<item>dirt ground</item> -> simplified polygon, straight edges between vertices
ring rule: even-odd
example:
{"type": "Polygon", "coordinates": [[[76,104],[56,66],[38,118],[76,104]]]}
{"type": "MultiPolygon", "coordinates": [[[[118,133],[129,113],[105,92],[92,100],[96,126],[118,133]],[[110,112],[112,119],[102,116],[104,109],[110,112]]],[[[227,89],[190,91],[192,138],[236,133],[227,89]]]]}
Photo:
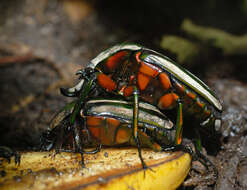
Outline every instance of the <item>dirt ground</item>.
{"type": "MultiPolygon", "coordinates": [[[[143,1],[144,5],[140,5],[139,9],[135,10],[140,2],[132,4],[127,2],[122,2],[118,5],[112,5],[113,1],[108,2],[90,1],[82,1],[74,0],[70,1],[26,0],[20,1],[15,0],[11,1],[1,1],[0,6],[1,15],[0,20],[0,104],[1,111],[0,116],[0,144],[19,150],[37,149],[39,145],[39,138],[41,133],[48,128],[49,122],[56,112],[67,102],[71,100],[60,95],[59,88],[63,86],[72,86],[78,80],[74,73],[79,69],[84,68],[98,53],[114,44],[127,41],[136,42],[166,54],[176,59],[175,55],[160,48],[160,40],[162,35],[166,33],[180,35],[179,24],[183,18],[176,13],[176,19],[171,17],[172,12],[156,12],[157,4],[152,4],[148,1],[143,1]]],[[[218,139],[220,144],[215,152],[215,143],[204,139],[204,146],[209,152],[213,149],[210,157],[219,171],[219,177],[215,185],[198,185],[189,189],[212,189],[218,190],[247,189],[247,94],[246,55],[226,57],[221,55],[220,51],[216,49],[211,49],[206,60],[202,60],[197,64],[186,64],[187,68],[201,78],[213,89],[223,102],[224,110],[222,117],[223,124],[220,129],[218,139]]],[[[234,32],[234,28],[242,26],[237,17],[233,27],[225,28],[234,32]]],[[[222,23],[221,28],[225,27],[228,23],[222,23]]],[[[209,20],[205,19],[203,24],[208,24],[209,20]]],[[[216,19],[214,25],[221,21],[216,19]]],[[[188,189],[187,186],[180,189],[188,189]]]]}

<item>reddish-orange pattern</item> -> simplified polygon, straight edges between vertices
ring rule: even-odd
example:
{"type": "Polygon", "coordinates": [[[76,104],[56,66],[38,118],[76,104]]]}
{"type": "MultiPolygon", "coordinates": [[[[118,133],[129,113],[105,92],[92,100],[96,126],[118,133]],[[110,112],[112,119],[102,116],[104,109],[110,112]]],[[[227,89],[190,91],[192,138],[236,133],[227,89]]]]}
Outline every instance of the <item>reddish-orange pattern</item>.
{"type": "Polygon", "coordinates": [[[113,70],[116,68],[117,64],[118,63],[122,60],[127,53],[126,51],[121,51],[117,53],[113,56],[109,57],[107,61],[106,60],[106,65],[108,68],[108,69],[112,71],[113,70]]]}
{"type": "Polygon", "coordinates": [[[108,76],[102,73],[100,73],[97,78],[98,80],[98,82],[100,85],[101,86],[110,92],[116,89],[116,85],[114,81],[108,76]]]}

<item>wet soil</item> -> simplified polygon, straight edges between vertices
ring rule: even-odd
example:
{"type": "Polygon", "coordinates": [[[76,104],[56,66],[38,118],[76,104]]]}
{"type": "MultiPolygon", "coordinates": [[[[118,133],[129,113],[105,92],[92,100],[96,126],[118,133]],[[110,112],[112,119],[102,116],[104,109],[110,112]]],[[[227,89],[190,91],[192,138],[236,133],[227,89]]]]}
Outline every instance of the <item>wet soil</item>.
{"type": "MultiPolygon", "coordinates": [[[[113,4],[94,1],[50,1],[46,0],[40,1],[29,0],[21,1],[1,1],[0,6],[1,13],[0,24],[0,105],[1,110],[0,117],[0,144],[19,150],[38,149],[40,134],[48,128],[50,120],[63,105],[72,99],[61,96],[58,87],[75,85],[77,78],[74,73],[88,64],[90,60],[103,50],[116,43],[127,41],[137,42],[170,55],[159,47],[159,40],[164,32],[177,34],[182,15],[170,20],[172,13],[154,14],[154,18],[149,18],[152,14],[148,11],[157,9],[156,3],[149,7],[147,1],[143,1],[145,9],[133,11],[137,5],[127,5],[123,3],[117,6],[109,7],[113,4]],[[163,17],[169,20],[164,24],[163,17]],[[142,13],[146,11],[147,15],[142,13]]],[[[244,58],[223,57],[214,52],[206,61],[202,61],[196,65],[188,65],[188,69],[204,80],[217,94],[223,102],[224,110],[222,117],[223,124],[219,131],[218,141],[220,142],[215,151],[209,156],[216,166],[219,172],[219,177],[215,185],[198,184],[188,189],[215,189],[219,190],[242,189],[247,189],[247,92],[246,63],[242,63],[244,58]]],[[[203,145],[209,152],[215,146],[214,142],[206,139],[203,145]]],[[[242,22],[238,21],[235,25],[240,28],[242,22]]],[[[204,18],[204,24],[210,22],[204,18]]],[[[234,31],[234,27],[225,29],[234,31]]],[[[171,55],[175,60],[177,56],[171,55]]]]}

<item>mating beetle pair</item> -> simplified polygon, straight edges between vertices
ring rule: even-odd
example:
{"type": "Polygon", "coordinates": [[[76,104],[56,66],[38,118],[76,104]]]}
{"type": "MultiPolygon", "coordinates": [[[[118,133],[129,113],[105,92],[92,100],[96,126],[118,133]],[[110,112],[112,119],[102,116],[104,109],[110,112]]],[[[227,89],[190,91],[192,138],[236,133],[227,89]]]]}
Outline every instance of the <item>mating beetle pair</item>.
{"type": "MultiPolygon", "coordinates": [[[[189,72],[178,65],[168,58],[154,51],[135,44],[122,44],[114,46],[98,55],[95,59],[92,60],[90,65],[83,70],[77,72],[80,76],[80,82],[74,87],[66,89],[61,89],[62,94],[71,97],[78,97],[71,114],[69,118],[70,126],[73,128],[75,136],[78,136],[78,130],[73,126],[77,116],[87,100],[91,97],[117,97],[121,97],[131,102],[133,111],[132,122],[132,134],[140,154],[140,143],[138,137],[139,100],[152,104],[162,111],[177,109],[177,113],[175,142],[177,145],[181,144],[182,138],[183,112],[187,113],[194,116],[197,119],[200,126],[214,126],[219,127],[221,122],[220,117],[222,110],[222,106],[219,100],[206,84],[189,72]]],[[[77,150],[80,150],[80,143],[77,143],[77,150]]]]}

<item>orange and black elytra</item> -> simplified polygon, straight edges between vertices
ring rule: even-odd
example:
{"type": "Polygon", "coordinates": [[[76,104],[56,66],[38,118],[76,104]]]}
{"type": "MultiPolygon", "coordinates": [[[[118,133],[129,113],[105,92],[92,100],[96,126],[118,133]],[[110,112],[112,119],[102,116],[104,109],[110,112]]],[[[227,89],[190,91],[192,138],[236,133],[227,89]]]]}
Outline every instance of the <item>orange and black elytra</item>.
{"type": "MultiPolygon", "coordinates": [[[[77,105],[74,112],[78,112],[78,107],[82,107],[87,100],[92,97],[117,97],[121,96],[126,100],[132,102],[133,106],[132,132],[138,147],[137,126],[139,104],[139,100],[147,102],[155,106],[165,113],[167,109],[172,110],[176,110],[177,115],[176,126],[178,133],[176,133],[178,141],[177,144],[181,143],[182,132],[183,112],[186,112],[195,118],[200,126],[214,126],[219,127],[221,123],[221,118],[222,106],[220,101],[209,87],[194,75],[167,57],[159,53],[136,44],[120,44],[112,47],[104,51],[94,58],[88,66],[83,70],[79,70],[81,81],[74,87],[66,89],[61,89],[62,94],[66,96],[73,96],[78,97],[77,105]]],[[[71,126],[75,120],[72,119],[71,126]]]]}

